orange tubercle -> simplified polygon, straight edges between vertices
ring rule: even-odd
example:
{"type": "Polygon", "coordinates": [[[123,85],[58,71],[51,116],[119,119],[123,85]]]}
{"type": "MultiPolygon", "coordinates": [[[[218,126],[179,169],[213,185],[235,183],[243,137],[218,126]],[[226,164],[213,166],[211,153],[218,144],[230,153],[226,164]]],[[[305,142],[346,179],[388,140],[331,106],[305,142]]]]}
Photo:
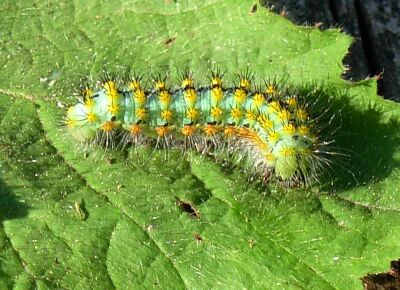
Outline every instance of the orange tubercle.
{"type": "Polygon", "coordinates": [[[188,137],[192,136],[195,132],[196,131],[196,127],[191,125],[185,125],[181,130],[181,132],[184,136],[188,137]]]}
{"type": "Polygon", "coordinates": [[[168,135],[170,131],[170,128],[166,126],[160,126],[155,128],[156,132],[159,137],[164,137],[168,135]]]}

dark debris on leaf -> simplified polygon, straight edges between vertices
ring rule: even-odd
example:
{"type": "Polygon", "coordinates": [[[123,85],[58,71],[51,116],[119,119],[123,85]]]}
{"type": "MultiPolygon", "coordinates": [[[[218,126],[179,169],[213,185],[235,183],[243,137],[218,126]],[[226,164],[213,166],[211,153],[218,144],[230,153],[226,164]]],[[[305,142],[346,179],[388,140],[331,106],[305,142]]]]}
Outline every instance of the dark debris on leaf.
{"type": "Polygon", "coordinates": [[[369,274],[361,278],[363,285],[365,290],[396,290],[400,289],[400,259],[398,260],[391,261],[391,267],[389,271],[385,273],[369,274]]]}
{"type": "Polygon", "coordinates": [[[175,197],[176,201],[176,203],[181,210],[187,213],[194,218],[198,219],[199,217],[200,219],[200,214],[192,205],[192,204],[186,201],[181,200],[179,197],[175,197]]]}

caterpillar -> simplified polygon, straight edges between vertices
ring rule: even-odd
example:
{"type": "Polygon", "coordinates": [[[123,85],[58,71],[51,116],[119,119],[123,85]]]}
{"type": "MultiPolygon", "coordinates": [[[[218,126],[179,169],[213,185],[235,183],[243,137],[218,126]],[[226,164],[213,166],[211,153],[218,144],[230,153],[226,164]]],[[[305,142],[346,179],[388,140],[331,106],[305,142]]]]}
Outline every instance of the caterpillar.
{"type": "Polygon", "coordinates": [[[172,90],[168,85],[165,77],[158,76],[153,79],[154,85],[153,89],[145,89],[142,75],[136,74],[121,81],[106,74],[95,90],[87,84],[82,89],[80,101],[68,109],[64,122],[72,136],[78,141],[99,143],[109,147],[117,142],[138,146],[152,142],[156,148],[175,148],[195,149],[203,153],[210,149],[219,150],[226,150],[232,155],[236,156],[235,160],[260,176],[263,182],[268,183],[272,177],[287,184],[311,184],[316,178],[327,159],[323,156],[325,151],[320,148],[327,143],[320,140],[317,118],[310,116],[308,108],[310,103],[305,96],[275,78],[266,80],[264,85],[252,86],[253,75],[248,71],[239,74],[238,83],[232,87],[225,87],[222,74],[218,69],[211,72],[210,83],[206,86],[196,86],[191,72],[183,72],[179,77],[180,85],[172,90]]]}

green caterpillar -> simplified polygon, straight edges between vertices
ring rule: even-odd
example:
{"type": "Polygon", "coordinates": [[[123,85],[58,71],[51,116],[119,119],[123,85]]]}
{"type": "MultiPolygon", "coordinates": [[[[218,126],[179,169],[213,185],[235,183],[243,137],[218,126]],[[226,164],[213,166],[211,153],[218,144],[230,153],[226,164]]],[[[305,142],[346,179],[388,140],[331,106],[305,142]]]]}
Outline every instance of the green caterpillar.
{"type": "Polygon", "coordinates": [[[218,71],[212,73],[210,85],[203,87],[195,87],[191,73],[184,73],[181,77],[181,87],[174,90],[168,88],[165,79],[156,78],[153,90],[146,90],[142,84],[142,78],[138,76],[131,77],[123,84],[118,84],[115,79],[108,77],[102,82],[102,87],[95,92],[87,86],[83,91],[83,100],[68,109],[65,123],[75,139],[86,142],[94,141],[109,146],[118,140],[139,145],[155,139],[157,147],[169,148],[171,146],[189,148],[225,148],[239,156],[238,160],[244,164],[248,165],[266,181],[272,176],[289,184],[309,183],[316,175],[319,165],[320,144],[318,134],[317,122],[309,116],[307,99],[282,86],[277,82],[266,82],[265,89],[252,89],[250,73],[241,74],[237,85],[232,88],[224,88],[222,76],[218,71]]]}

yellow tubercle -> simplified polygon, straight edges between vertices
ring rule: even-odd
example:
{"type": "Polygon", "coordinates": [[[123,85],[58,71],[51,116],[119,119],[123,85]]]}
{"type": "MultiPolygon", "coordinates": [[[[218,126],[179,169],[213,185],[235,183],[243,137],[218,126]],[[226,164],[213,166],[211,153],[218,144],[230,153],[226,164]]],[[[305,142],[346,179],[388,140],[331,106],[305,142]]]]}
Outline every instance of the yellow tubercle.
{"type": "Polygon", "coordinates": [[[273,123],[268,117],[268,116],[263,115],[259,115],[257,119],[257,120],[260,124],[262,128],[268,131],[272,129],[273,127],[273,123]]]}
{"type": "Polygon", "coordinates": [[[282,148],[281,150],[280,148],[280,153],[286,157],[290,156],[294,156],[296,154],[296,150],[293,148],[282,148]]]}
{"type": "Polygon", "coordinates": [[[89,97],[87,99],[86,97],[84,103],[86,107],[88,110],[92,109],[95,103],[94,99],[93,99],[89,97]]]}
{"type": "Polygon", "coordinates": [[[240,88],[247,90],[250,90],[251,86],[251,81],[248,79],[244,78],[242,79],[241,79],[239,84],[240,88]]]}
{"type": "Polygon", "coordinates": [[[292,124],[288,124],[283,127],[283,131],[287,134],[292,136],[296,134],[296,127],[292,124]]]}
{"type": "Polygon", "coordinates": [[[247,94],[246,90],[242,89],[243,88],[239,88],[235,90],[234,95],[234,99],[238,104],[242,104],[246,101],[247,95],[247,94]]]}
{"type": "Polygon", "coordinates": [[[136,105],[141,106],[143,106],[145,104],[146,100],[146,95],[143,89],[136,89],[133,94],[134,94],[134,98],[136,105]]]}
{"type": "Polygon", "coordinates": [[[164,90],[159,93],[159,99],[161,104],[164,105],[169,105],[171,102],[171,94],[167,91],[164,90]]]}
{"type": "Polygon", "coordinates": [[[223,113],[222,109],[219,107],[213,107],[212,109],[211,107],[211,112],[210,112],[212,117],[217,120],[221,118],[223,113]]]}
{"type": "Polygon", "coordinates": [[[137,119],[141,120],[145,120],[147,117],[147,113],[145,108],[140,108],[136,109],[135,115],[137,118],[137,119]]]}
{"type": "Polygon", "coordinates": [[[199,115],[199,111],[197,109],[193,108],[189,108],[187,111],[187,118],[191,120],[192,121],[196,121],[198,119],[199,115]]]}
{"type": "Polygon", "coordinates": [[[271,85],[268,85],[265,92],[270,95],[272,95],[276,94],[277,90],[276,90],[275,86],[271,85]]]}
{"type": "Polygon", "coordinates": [[[310,133],[310,129],[309,127],[305,125],[301,125],[298,129],[298,132],[303,135],[305,135],[309,133],[310,133]]]}
{"type": "Polygon", "coordinates": [[[164,109],[161,113],[161,118],[168,122],[170,122],[172,120],[173,114],[171,110],[167,109],[165,111],[164,109]]]}
{"type": "Polygon", "coordinates": [[[136,79],[132,79],[130,83],[128,84],[128,88],[134,91],[139,90],[141,90],[141,85],[140,81],[136,79]]]}
{"type": "Polygon", "coordinates": [[[213,89],[212,87],[211,96],[212,100],[216,103],[219,103],[222,99],[224,94],[222,88],[220,87],[214,87],[213,89]]]}
{"type": "Polygon", "coordinates": [[[196,89],[191,88],[190,89],[186,89],[184,92],[185,101],[190,105],[188,106],[192,106],[196,103],[197,99],[197,94],[195,90],[196,89]]]}
{"type": "Polygon", "coordinates": [[[268,112],[275,113],[279,112],[280,110],[281,112],[281,104],[280,106],[279,102],[275,101],[271,101],[269,104],[268,108],[268,112]]]}
{"type": "Polygon", "coordinates": [[[87,119],[89,123],[93,123],[97,121],[97,115],[95,113],[91,112],[90,111],[87,115],[87,119]]]}
{"type": "Polygon", "coordinates": [[[212,87],[222,87],[223,82],[221,77],[217,76],[213,76],[212,81],[211,79],[212,87]]]}
{"type": "Polygon", "coordinates": [[[105,92],[108,97],[113,101],[118,101],[119,97],[119,95],[117,89],[116,83],[113,81],[107,81],[103,83],[103,88],[104,88],[106,92],[105,92]]]}
{"type": "Polygon", "coordinates": [[[276,159],[277,158],[273,155],[275,154],[269,153],[268,152],[265,156],[266,160],[270,162],[274,162],[276,159]]]}
{"type": "Polygon", "coordinates": [[[251,111],[247,111],[246,114],[246,120],[251,123],[253,123],[256,119],[256,115],[255,113],[251,111]]]}
{"type": "Polygon", "coordinates": [[[296,116],[299,120],[304,121],[306,121],[308,117],[308,116],[305,110],[303,109],[298,109],[296,112],[296,116]]]}
{"type": "Polygon", "coordinates": [[[285,109],[283,109],[277,112],[277,114],[279,119],[283,122],[288,122],[290,120],[291,116],[291,115],[289,111],[285,109]]]}
{"type": "Polygon", "coordinates": [[[253,104],[255,105],[255,109],[257,109],[261,107],[265,102],[265,96],[261,93],[256,93],[253,97],[253,104]]]}
{"type": "Polygon", "coordinates": [[[119,107],[117,104],[110,104],[108,107],[108,111],[113,115],[117,114],[118,113],[120,108],[119,107]]]}
{"type": "Polygon", "coordinates": [[[76,120],[70,119],[72,118],[67,118],[64,122],[65,125],[70,128],[74,128],[76,125],[76,120]]]}
{"type": "Polygon", "coordinates": [[[117,91],[117,87],[115,82],[110,80],[109,81],[105,81],[103,84],[103,88],[107,91],[117,91]]]}
{"type": "Polygon", "coordinates": [[[166,85],[165,81],[161,80],[156,80],[155,85],[155,89],[159,91],[165,91],[166,89],[166,85]]]}
{"type": "Polygon", "coordinates": [[[92,97],[93,96],[93,92],[90,88],[86,87],[82,90],[82,95],[85,100],[92,97]]]}
{"type": "Polygon", "coordinates": [[[268,136],[268,140],[269,142],[274,144],[278,142],[280,139],[280,134],[278,132],[274,131],[273,131],[269,133],[268,136]]]}
{"type": "Polygon", "coordinates": [[[290,109],[294,109],[297,105],[297,98],[293,96],[293,97],[288,98],[286,101],[286,102],[288,105],[290,109]]]}
{"type": "Polygon", "coordinates": [[[181,86],[183,89],[192,88],[194,84],[193,79],[191,77],[187,77],[183,79],[182,82],[181,86]]]}
{"type": "Polygon", "coordinates": [[[238,108],[233,108],[230,113],[232,118],[236,120],[237,120],[241,119],[243,115],[242,111],[238,108]]]}
{"type": "Polygon", "coordinates": [[[106,95],[109,97],[110,101],[114,103],[118,103],[120,98],[120,96],[116,90],[114,91],[106,91],[106,95]]]}

